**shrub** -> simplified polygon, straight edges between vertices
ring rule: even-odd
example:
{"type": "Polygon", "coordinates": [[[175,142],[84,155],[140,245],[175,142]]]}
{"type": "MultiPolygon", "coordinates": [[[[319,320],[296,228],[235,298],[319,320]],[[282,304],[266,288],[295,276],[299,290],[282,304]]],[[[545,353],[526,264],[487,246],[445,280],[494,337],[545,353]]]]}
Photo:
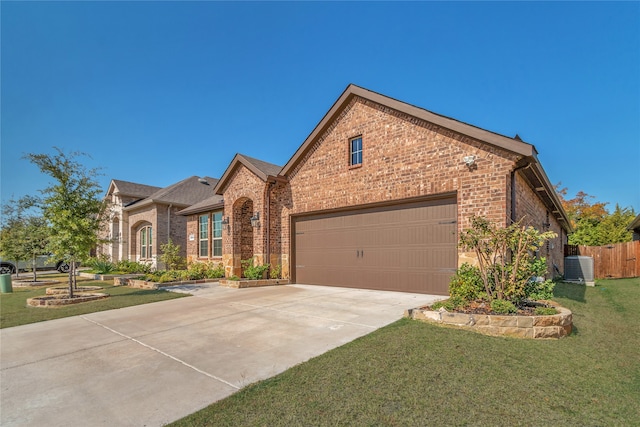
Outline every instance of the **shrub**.
{"type": "Polygon", "coordinates": [[[460,247],[466,250],[473,250],[479,262],[479,272],[488,299],[510,300],[518,304],[526,295],[525,288],[531,277],[539,273],[543,263],[536,260],[534,253],[544,242],[557,236],[554,232],[548,231],[542,233],[532,227],[526,227],[517,222],[507,227],[500,227],[485,218],[471,216],[471,228],[464,231],[460,234],[460,247]]]}
{"type": "Polygon", "coordinates": [[[464,306],[467,301],[458,296],[453,296],[448,299],[443,301],[439,301],[431,305],[432,310],[439,310],[441,307],[448,311],[453,311],[460,307],[464,306]]]}
{"type": "Polygon", "coordinates": [[[180,245],[176,245],[170,240],[165,244],[160,245],[160,250],[161,254],[159,257],[160,261],[165,264],[165,267],[169,270],[177,270],[185,268],[186,264],[185,258],[180,255],[181,249],[180,245]]]}
{"type": "Polygon", "coordinates": [[[262,279],[264,275],[269,268],[270,264],[255,265],[255,258],[253,257],[246,260],[241,260],[241,264],[243,269],[243,274],[246,278],[251,280],[262,279]]]}
{"type": "Polygon", "coordinates": [[[280,264],[276,264],[276,265],[271,267],[270,277],[274,279],[280,279],[281,277],[281,266],[280,264]]]}
{"type": "Polygon", "coordinates": [[[210,265],[208,270],[207,273],[207,278],[223,278],[225,274],[225,272],[224,267],[222,263],[220,263],[215,266],[210,265]]]}
{"type": "Polygon", "coordinates": [[[525,298],[531,300],[549,300],[553,298],[553,291],[556,283],[551,280],[547,280],[539,281],[535,278],[531,278],[525,286],[525,298]]]}
{"type": "Polygon", "coordinates": [[[94,258],[89,259],[87,263],[92,269],[96,274],[107,274],[116,270],[116,266],[111,262],[108,255],[101,255],[101,256],[94,258]]]}
{"type": "Polygon", "coordinates": [[[495,313],[502,314],[507,314],[516,313],[517,309],[515,305],[510,301],[499,299],[494,299],[491,303],[491,308],[495,313]]]}
{"type": "Polygon", "coordinates": [[[128,260],[120,260],[116,265],[116,269],[121,272],[131,274],[137,273],[146,274],[151,272],[151,265],[128,260]]]}
{"type": "Polygon", "coordinates": [[[486,297],[482,280],[479,269],[465,262],[456,272],[456,273],[452,278],[449,285],[449,292],[452,297],[458,297],[464,300],[469,301],[486,297]]]}
{"type": "Polygon", "coordinates": [[[183,277],[187,280],[199,280],[203,279],[207,277],[207,273],[209,269],[209,264],[202,262],[192,262],[188,267],[183,277]]]}

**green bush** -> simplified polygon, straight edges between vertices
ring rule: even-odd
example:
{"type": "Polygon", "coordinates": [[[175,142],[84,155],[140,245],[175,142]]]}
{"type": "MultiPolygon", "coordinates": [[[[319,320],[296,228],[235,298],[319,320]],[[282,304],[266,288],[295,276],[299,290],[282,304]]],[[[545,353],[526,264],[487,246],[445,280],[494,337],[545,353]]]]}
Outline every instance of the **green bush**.
{"type": "Polygon", "coordinates": [[[170,240],[165,244],[160,244],[160,253],[159,259],[165,266],[169,270],[180,270],[185,268],[186,264],[185,258],[180,255],[181,249],[180,245],[176,245],[170,240]]]}
{"type": "Polygon", "coordinates": [[[107,274],[112,272],[116,270],[116,266],[112,263],[107,255],[102,255],[95,258],[90,258],[86,263],[91,267],[93,272],[97,274],[107,274]]]}
{"type": "Polygon", "coordinates": [[[443,301],[439,301],[431,305],[432,310],[439,310],[441,307],[448,311],[453,311],[465,305],[467,301],[458,296],[453,296],[448,299],[443,301]]]}
{"type": "Polygon", "coordinates": [[[486,295],[480,271],[478,268],[467,263],[463,263],[451,279],[449,286],[449,292],[452,297],[458,297],[466,301],[470,301],[478,299],[483,299],[486,295]]]}
{"type": "Polygon", "coordinates": [[[281,266],[280,264],[276,264],[276,265],[271,267],[270,277],[273,279],[280,279],[281,277],[281,266]]]}
{"type": "Polygon", "coordinates": [[[531,300],[549,300],[553,298],[553,291],[556,283],[551,280],[546,280],[539,282],[534,277],[527,282],[525,286],[525,298],[531,300]]]}
{"type": "Polygon", "coordinates": [[[270,266],[269,264],[255,265],[255,258],[253,257],[246,260],[241,260],[241,264],[243,269],[243,273],[244,277],[251,280],[262,279],[264,275],[268,270],[270,266]]]}
{"type": "Polygon", "coordinates": [[[494,299],[496,300],[491,301],[491,308],[495,313],[502,314],[507,314],[516,313],[517,309],[515,305],[510,301],[498,299],[494,299]]]}
{"type": "Polygon", "coordinates": [[[151,272],[151,265],[128,260],[120,260],[116,265],[116,270],[125,273],[129,274],[133,274],[137,273],[146,274],[151,272]]]}
{"type": "Polygon", "coordinates": [[[210,265],[208,270],[207,273],[207,278],[213,279],[218,278],[223,278],[225,274],[225,272],[224,267],[222,263],[218,263],[216,266],[210,265]]]}

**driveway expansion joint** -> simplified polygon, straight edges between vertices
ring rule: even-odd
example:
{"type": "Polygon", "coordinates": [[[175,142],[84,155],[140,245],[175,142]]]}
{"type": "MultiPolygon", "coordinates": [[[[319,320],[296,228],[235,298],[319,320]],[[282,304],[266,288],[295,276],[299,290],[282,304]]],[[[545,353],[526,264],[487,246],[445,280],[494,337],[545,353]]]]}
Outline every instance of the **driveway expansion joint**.
{"type": "Polygon", "coordinates": [[[101,327],[113,333],[153,351],[154,351],[183,365],[193,370],[210,378],[223,383],[237,390],[241,388],[223,379],[202,370],[186,362],[159,349],[145,343],[137,339],[117,331],[107,326],[84,316],[80,316],[82,319],[101,327]]]}

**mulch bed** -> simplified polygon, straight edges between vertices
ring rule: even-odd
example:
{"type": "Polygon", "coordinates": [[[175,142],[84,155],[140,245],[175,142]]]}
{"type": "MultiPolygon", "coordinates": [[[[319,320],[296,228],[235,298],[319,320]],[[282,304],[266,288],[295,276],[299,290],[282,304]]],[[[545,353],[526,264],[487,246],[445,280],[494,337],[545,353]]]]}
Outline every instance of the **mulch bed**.
{"type": "MultiPolygon", "coordinates": [[[[535,306],[529,306],[517,307],[517,312],[507,314],[497,313],[492,310],[490,304],[485,301],[472,301],[466,306],[457,308],[451,312],[468,314],[489,315],[502,315],[525,316],[531,316],[535,315],[535,306]]],[[[436,311],[429,306],[426,306],[421,309],[436,311]]]]}

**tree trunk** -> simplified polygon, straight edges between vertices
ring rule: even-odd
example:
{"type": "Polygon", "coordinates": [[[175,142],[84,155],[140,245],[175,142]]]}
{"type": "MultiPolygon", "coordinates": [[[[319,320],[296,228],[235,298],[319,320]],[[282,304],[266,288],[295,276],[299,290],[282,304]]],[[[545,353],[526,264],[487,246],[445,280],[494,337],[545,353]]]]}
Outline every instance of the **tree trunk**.
{"type": "Polygon", "coordinates": [[[74,277],[73,273],[73,269],[71,266],[69,269],[69,297],[72,298],[74,297],[74,288],[73,277],[74,277]]]}

